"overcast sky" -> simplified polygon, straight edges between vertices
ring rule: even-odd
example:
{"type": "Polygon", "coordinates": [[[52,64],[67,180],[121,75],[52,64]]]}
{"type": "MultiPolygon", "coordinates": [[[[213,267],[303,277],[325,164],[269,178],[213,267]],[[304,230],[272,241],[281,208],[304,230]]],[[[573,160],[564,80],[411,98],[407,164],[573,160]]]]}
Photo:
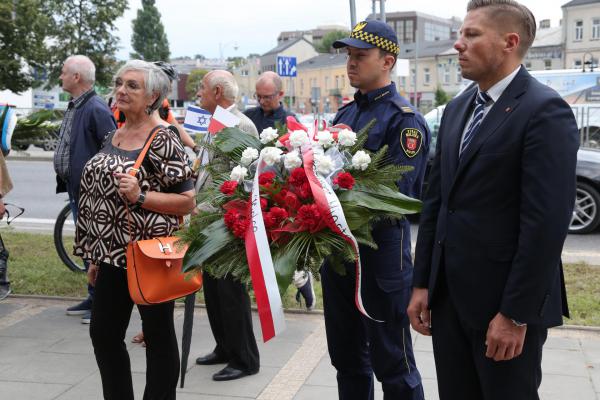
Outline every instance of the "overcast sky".
{"type": "MultiPolygon", "coordinates": [[[[172,57],[200,54],[210,58],[219,58],[221,47],[224,57],[237,56],[246,56],[251,53],[264,53],[276,45],[276,39],[280,31],[311,29],[319,25],[335,24],[350,25],[349,0],[174,0],[156,0],[156,5],[161,14],[168,38],[172,57]]],[[[467,1],[463,0],[386,0],[386,11],[418,11],[441,17],[464,17],[467,1]]],[[[121,48],[117,55],[118,59],[128,59],[131,48],[132,20],[137,16],[137,9],[141,8],[141,0],[129,0],[129,8],[116,24],[118,28],[117,34],[121,41],[121,48]]],[[[569,0],[529,0],[522,2],[531,9],[537,20],[550,18],[553,26],[557,26],[562,14],[561,6],[569,0]]],[[[371,12],[371,0],[355,0],[357,9],[357,21],[364,19],[371,12]]]]}

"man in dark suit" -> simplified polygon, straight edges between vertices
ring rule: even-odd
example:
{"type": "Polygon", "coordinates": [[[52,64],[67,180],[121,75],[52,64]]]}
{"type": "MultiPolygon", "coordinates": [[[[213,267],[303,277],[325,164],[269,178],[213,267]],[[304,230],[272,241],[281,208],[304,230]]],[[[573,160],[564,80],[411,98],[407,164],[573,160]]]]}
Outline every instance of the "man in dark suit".
{"type": "Polygon", "coordinates": [[[450,102],[446,107],[439,131],[436,153],[429,180],[429,188],[425,198],[417,244],[412,296],[408,311],[412,326],[420,333],[432,336],[440,399],[530,400],[538,398],[537,391],[541,382],[541,359],[548,328],[562,324],[562,315],[568,315],[560,256],[574,205],[576,155],[580,138],[572,111],[556,92],[533,79],[520,64],[535,36],[535,19],[527,8],[511,0],[471,0],[456,46],[463,76],[477,84],[450,102]]]}

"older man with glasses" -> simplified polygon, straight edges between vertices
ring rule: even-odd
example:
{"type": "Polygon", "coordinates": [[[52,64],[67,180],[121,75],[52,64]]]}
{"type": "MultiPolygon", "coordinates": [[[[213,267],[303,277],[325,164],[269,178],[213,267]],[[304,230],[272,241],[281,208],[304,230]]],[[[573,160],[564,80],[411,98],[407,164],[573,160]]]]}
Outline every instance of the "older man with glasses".
{"type": "Polygon", "coordinates": [[[261,74],[256,84],[256,92],[254,97],[258,102],[259,106],[244,111],[245,115],[253,121],[259,133],[266,128],[273,127],[277,124],[285,126],[287,116],[296,116],[282,106],[281,100],[284,95],[282,79],[274,72],[268,71],[261,74]]]}

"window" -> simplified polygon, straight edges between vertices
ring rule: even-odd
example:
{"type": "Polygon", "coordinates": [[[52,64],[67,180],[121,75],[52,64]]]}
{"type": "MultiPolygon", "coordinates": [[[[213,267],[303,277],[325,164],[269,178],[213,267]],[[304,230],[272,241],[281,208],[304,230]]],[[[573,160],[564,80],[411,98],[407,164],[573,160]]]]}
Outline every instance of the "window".
{"type": "Polygon", "coordinates": [[[445,65],[443,71],[443,83],[446,84],[450,84],[450,67],[449,65],[445,65]]]}
{"type": "Polygon", "coordinates": [[[545,60],[544,61],[544,66],[545,70],[551,70],[552,68],[552,60],[547,60],[549,59],[545,60]]]}
{"type": "Polygon", "coordinates": [[[396,22],[396,31],[399,43],[404,43],[404,36],[405,38],[404,30],[405,28],[404,27],[405,21],[404,20],[400,20],[396,22]]]}
{"type": "Polygon", "coordinates": [[[404,43],[413,43],[414,41],[414,35],[413,22],[412,20],[408,20],[404,23],[406,23],[404,43]]]}
{"type": "Polygon", "coordinates": [[[461,69],[458,65],[457,69],[456,82],[458,83],[462,82],[462,78],[461,69]]]}
{"type": "Polygon", "coordinates": [[[580,68],[582,67],[582,63],[581,59],[576,59],[574,60],[573,61],[573,68],[580,68]]]}
{"type": "Polygon", "coordinates": [[[431,79],[430,73],[430,69],[428,68],[424,68],[424,83],[425,85],[429,85],[430,83],[430,77],[431,79]]]}
{"type": "Polygon", "coordinates": [[[575,22],[575,41],[581,41],[583,38],[583,22],[582,20],[578,20],[576,21],[575,22]]]}
{"type": "Polygon", "coordinates": [[[325,80],[324,78],[325,84],[325,91],[328,91],[329,89],[329,76],[325,76],[325,80]]]}
{"type": "Polygon", "coordinates": [[[425,22],[424,27],[424,41],[437,41],[450,39],[450,27],[448,26],[438,24],[430,22],[425,22]]]}
{"type": "Polygon", "coordinates": [[[592,38],[593,40],[597,40],[600,39],[600,18],[593,18],[592,23],[592,38]]]}
{"type": "Polygon", "coordinates": [[[526,61],[525,66],[527,70],[531,70],[532,65],[531,62],[527,62],[526,61]]]}

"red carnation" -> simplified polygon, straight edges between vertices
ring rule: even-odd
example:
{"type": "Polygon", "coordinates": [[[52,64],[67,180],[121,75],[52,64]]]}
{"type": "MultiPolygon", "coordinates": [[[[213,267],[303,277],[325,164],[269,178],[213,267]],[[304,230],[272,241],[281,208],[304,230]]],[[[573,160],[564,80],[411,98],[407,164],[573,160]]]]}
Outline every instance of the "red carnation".
{"type": "Polygon", "coordinates": [[[311,197],[312,195],[312,191],[310,185],[308,181],[307,181],[301,185],[298,190],[298,196],[302,199],[307,199],[311,197]]]}
{"type": "Polygon", "coordinates": [[[278,207],[273,207],[270,209],[270,213],[276,221],[278,224],[287,218],[288,218],[288,213],[285,209],[278,207]]]}
{"type": "Polygon", "coordinates": [[[300,225],[304,229],[312,232],[319,226],[322,217],[320,213],[316,204],[312,204],[308,205],[304,205],[299,208],[297,213],[296,220],[300,225]]]}
{"type": "Polygon", "coordinates": [[[220,186],[220,191],[227,196],[233,195],[237,187],[238,183],[237,181],[229,180],[229,181],[222,182],[224,183],[220,186]]]}
{"type": "Polygon", "coordinates": [[[341,172],[333,179],[333,183],[338,185],[341,188],[351,190],[355,184],[355,180],[351,174],[347,172],[341,172]]]}
{"type": "Polygon", "coordinates": [[[272,184],[275,177],[275,173],[271,171],[266,171],[268,172],[261,173],[259,176],[259,184],[261,185],[265,185],[272,184]]]}
{"type": "Polygon", "coordinates": [[[268,205],[268,200],[265,198],[261,197],[260,200],[261,211],[262,210],[266,210],[266,209],[268,205]]]}
{"type": "Polygon", "coordinates": [[[290,185],[295,186],[300,186],[304,183],[308,182],[308,179],[305,172],[303,168],[300,167],[293,169],[289,177],[288,181],[290,185]]]}
{"type": "Polygon", "coordinates": [[[240,215],[239,212],[234,209],[230,209],[225,213],[224,217],[224,221],[227,227],[231,230],[233,230],[233,227],[236,222],[239,218],[240,215]]]}
{"type": "Polygon", "coordinates": [[[249,224],[249,220],[247,218],[241,217],[243,218],[240,218],[234,223],[233,228],[233,232],[236,237],[243,239],[245,238],[245,234],[248,228],[249,224]]]}
{"type": "Polygon", "coordinates": [[[272,197],[274,202],[279,205],[284,205],[285,203],[285,197],[288,192],[288,190],[286,189],[281,189],[277,194],[273,194],[272,197]]]}
{"type": "Polygon", "coordinates": [[[301,203],[297,196],[293,193],[291,192],[287,192],[284,199],[286,207],[290,210],[294,210],[298,209],[299,206],[300,208],[301,203]]]}

